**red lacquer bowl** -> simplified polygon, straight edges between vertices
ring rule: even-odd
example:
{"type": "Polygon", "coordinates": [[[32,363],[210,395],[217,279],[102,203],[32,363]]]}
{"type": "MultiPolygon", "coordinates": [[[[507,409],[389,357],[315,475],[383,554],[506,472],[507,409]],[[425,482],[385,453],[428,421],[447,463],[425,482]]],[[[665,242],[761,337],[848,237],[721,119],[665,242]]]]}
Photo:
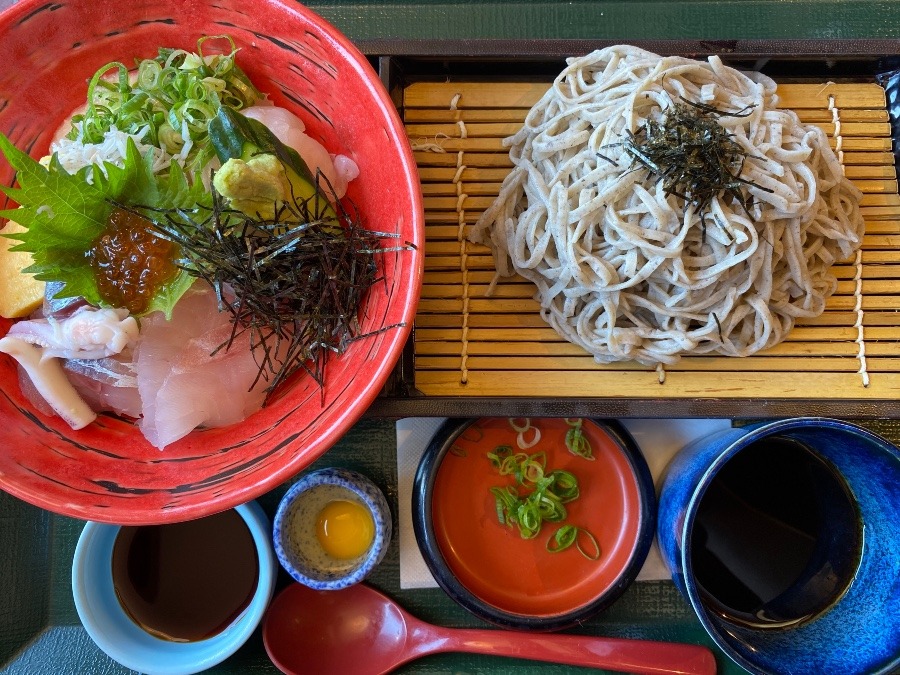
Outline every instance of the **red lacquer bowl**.
{"type": "MultiPolygon", "coordinates": [[[[651,474],[637,445],[619,424],[583,419],[581,428],[591,447],[592,461],[570,453],[564,441],[570,426],[563,418],[531,418],[529,426],[540,430],[540,440],[529,449],[518,447],[519,436],[505,417],[448,421],[437,433],[422,457],[415,479],[413,495],[413,526],[426,564],[441,587],[461,605],[480,618],[511,629],[552,631],[577,624],[611,604],[634,580],[644,562],[655,532],[655,494],[651,474]],[[486,456],[500,446],[508,446],[516,453],[541,453],[546,459],[546,471],[565,470],[577,477],[580,496],[564,505],[568,514],[562,523],[545,522],[535,538],[523,538],[518,528],[500,524],[491,487],[514,487],[521,496],[532,490],[517,484],[512,475],[501,475],[486,456]],[[574,547],[555,553],[547,551],[548,543],[560,525],[575,525],[589,532],[597,547],[582,535],[580,539],[585,556],[574,547]]],[[[532,430],[523,435],[525,445],[535,439],[532,430]]],[[[514,422],[524,428],[524,419],[514,422]]]]}
{"type": "MultiPolygon", "coordinates": [[[[286,0],[132,0],[126,3],[88,0],[22,0],[0,16],[0,42],[3,46],[3,65],[0,69],[0,128],[18,146],[37,158],[46,152],[55,129],[85,100],[87,81],[102,64],[155,56],[159,45],[194,49],[199,35],[230,34],[241,49],[237,62],[275,103],[292,109],[329,151],[354,157],[362,172],[347,192],[369,229],[395,233],[418,249],[381,255],[385,281],[370,290],[361,312],[361,332],[375,335],[356,342],[327,365],[323,403],[318,385],[310,378],[300,378],[286,394],[239,425],[195,432],[161,452],[148,444],[131,422],[106,414],[82,431],[72,431],[61,419],[40,415],[19,392],[15,363],[3,354],[0,359],[0,488],[40,507],[76,518],[124,524],[175,522],[206,515],[249,501],[297,473],[326,451],[361,415],[380,391],[403,347],[415,313],[423,265],[423,212],[416,168],[401,121],[384,87],[365,57],[332,26],[299,4],[286,0]],[[377,332],[396,323],[404,327],[377,332]]],[[[13,181],[13,170],[0,158],[0,181],[9,186],[13,181]]],[[[0,320],[0,337],[9,329],[10,321],[0,320]]]]}

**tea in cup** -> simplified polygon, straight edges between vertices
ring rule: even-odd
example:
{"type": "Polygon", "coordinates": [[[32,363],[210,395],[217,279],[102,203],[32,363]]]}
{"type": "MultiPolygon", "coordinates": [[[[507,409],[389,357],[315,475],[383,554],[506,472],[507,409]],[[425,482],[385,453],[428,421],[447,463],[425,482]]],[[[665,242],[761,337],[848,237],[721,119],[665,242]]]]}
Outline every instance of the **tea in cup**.
{"type": "Polygon", "coordinates": [[[249,638],[261,620],[274,591],[277,569],[267,516],[254,501],[234,509],[186,523],[122,527],[92,522],[86,524],[76,548],[72,578],[76,609],[88,634],[105,653],[126,667],[148,674],[168,675],[194,673],[215,666],[233,653],[249,638]]]}

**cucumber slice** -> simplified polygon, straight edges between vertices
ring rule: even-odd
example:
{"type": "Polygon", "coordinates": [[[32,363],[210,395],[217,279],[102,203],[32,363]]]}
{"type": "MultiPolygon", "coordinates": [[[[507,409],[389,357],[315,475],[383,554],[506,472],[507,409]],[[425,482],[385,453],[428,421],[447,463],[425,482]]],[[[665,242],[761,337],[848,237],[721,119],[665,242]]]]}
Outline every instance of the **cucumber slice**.
{"type": "Polygon", "coordinates": [[[223,164],[230,159],[240,159],[245,161],[262,154],[272,154],[281,162],[292,186],[294,198],[298,201],[310,201],[317,198],[315,212],[325,219],[332,219],[336,222],[338,217],[325,192],[318,186],[314,175],[300,155],[292,148],[285,145],[264,125],[258,121],[247,117],[226,106],[222,106],[215,117],[211,119],[208,125],[209,138],[218,158],[223,164]]]}

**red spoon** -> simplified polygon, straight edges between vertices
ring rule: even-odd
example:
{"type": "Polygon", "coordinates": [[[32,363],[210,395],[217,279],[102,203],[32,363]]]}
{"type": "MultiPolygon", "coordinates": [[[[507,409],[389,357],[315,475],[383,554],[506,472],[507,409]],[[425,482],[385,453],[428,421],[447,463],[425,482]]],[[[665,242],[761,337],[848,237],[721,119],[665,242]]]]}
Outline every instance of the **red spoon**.
{"type": "Polygon", "coordinates": [[[705,647],[671,643],[600,637],[518,632],[486,629],[453,629],[434,626],[412,617],[391,600],[369,586],[360,584],[338,591],[316,591],[299,584],[293,584],[280,593],[269,608],[264,624],[263,637],[268,656],[280,670],[291,675],[334,673],[345,675],[375,675],[389,672],[401,665],[424,655],[439,652],[465,652],[512,657],[643,674],[713,675],[717,668],[712,652],[705,647]]]}

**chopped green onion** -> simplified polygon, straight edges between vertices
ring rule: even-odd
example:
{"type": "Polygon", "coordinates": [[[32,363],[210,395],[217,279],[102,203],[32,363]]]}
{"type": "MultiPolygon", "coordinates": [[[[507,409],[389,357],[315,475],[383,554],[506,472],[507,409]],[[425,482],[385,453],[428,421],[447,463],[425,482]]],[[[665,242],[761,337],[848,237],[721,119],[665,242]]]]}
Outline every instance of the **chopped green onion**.
{"type": "Polygon", "coordinates": [[[558,522],[563,520],[567,517],[567,512],[561,500],[550,492],[544,492],[539,495],[538,507],[543,519],[549,522],[558,522]]]}
{"type": "Polygon", "coordinates": [[[586,558],[590,560],[598,560],[601,554],[599,545],[596,539],[588,530],[569,524],[560,527],[551,537],[546,546],[547,550],[552,553],[557,553],[565,550],[569,548],[574,544],[577,550],[586,558]],[[591,552],[589,553],[582,545],[580,541],[580,537],[587,538],[591,545],[591,552]]]}
{"type": "Polygon", "coordinates": [[[532,427],[530,418],[508,418],[508,422],[513,430],[519,433],[526,431],[532,427]],[[517,421],[520,419],[524,420],[521,424],[517,421]]]}
{"type": "Polygon", "coordinates": [[[471,424],[460,436],[461,439],[468,442],[475,443],[479,442],[484,436],[483,430],[476,424],[471,424]],[[466,437],[470,432],[474,432],[474,434],[466,437]]]}
{"type": "Polygon", "coordinates": [[[488,452],[487,455],[493,466],[499,470],[505,458],[512,454],[512,447],[507,445],[502,445],[495,448],[493,452],[488,452]]]}
{"type": "Polygon", "coordinates": [[[538,443],[541,438],[541,433],[539,427],[531,426],[528,430],[520,432],[517,437],[517,443],[520,448],[525,449],[529,449],[538,443]],[[529,429],[533,432],[531,440],[526,440],[525,435],[529,429]]]}
{"type": "Polygon", "coordinates": [[[572,501],[578,497],[580,493],[577,478],[570,472],[563,470],[555,470],[548,475],[552,480],[551,486],[552,492],[558,496],[564,503],[572,501]]]}
{"type": "Polygon", "coordinates": [[[454,443],[450,446],[449,452],[454,455],[460,457],[466,457],[467,453],[465,449],[461,447],[454,443]]]}
{"type": "Polygon", "coordinates": [[[539,428],[531,424],[530,418],[507,418],[511,428],[517,433],[517,444],[520,449],[529,449],[538,443],[541,438],[541,433],[539,428]],[[533,432],[531,440],[525,440],[525,434],[529,431],[533,432]],[[524,420],[520,424],[520,420],[524,420]]]}
{"type": "Polygon", "coordinates": [[[529,455],[522,453],[512,454],[511,446],[499,446],[492,452],[488,452],[487,456],[500,475],[511,476],[515,479],[516,485],[533,488],[526,495],[520,495],[514,486],[493,487],[489,490],[494,496],[498,519],[501,524],[518,527],[522,538],[531,538],[537,535],[544,521],[557,522],[566,519],[567,511],[563,504],[578,497],[577,479],[570,472],[558,470],[546,474],[546,453],[540,452],[529,455]]]}
{"type": "Polygon", "coordinates": [[[502,475],[508,475],[514,473],[514,472],[518,465],[515,456],[506,456],[500,463],[498,468],[498,472],[502,475]]]}
{"type": "MultiPolygon", "coordinates": [[[[578,498],[580,493],[577,477],[572,473],[561,469],[547,471],[547,454],[542,451],[531,454],[514,452],[510,445],[500,445],[485,454],[493,466],[501,476],[511,476],[515,481],[515,485],[490,487],[490,492],[493,496],[497,518],[501,525],[518,528],[520,536],[525,539],[535,538],[540,532],[544,522],[563,522],[569,513],[564,505],[578,498]],[[528,490],[520,495],[519,486],[528,490]]],[[[547,545],[547,550],[556,553],[574,545],[587,559],[596,560],[600,555],[599,543],[591,533],[576,526],[566,524],[558,529],[547,545]],[[590,544],[591,553],[578,540],[585,537],[590,544]]],[[[566,420],[572,429],[581,432],[581,419],[573,421],[566,420]]],[[[511,417],[510,424],[514,430],[518,427],[511,417]]],[[[526,417],[527,428],[535,429],[526,417]]]]}
{"type": "Polygon", "coordinates": [[[552,535],[546,546],[547,550],[552,553],[560,552],[569,548],[575,543],[578,532],[578,527],[571,525],[563,525],[552,535]]]}
{"type": "Polygon", "coordinates": [[[590,560],[598,560],[601,554],[601,550],[599,544],[593,534],[584,528],[578,528],[578,533],[579,535],[583,534],[590,542],[593,550],[590,554],[586,551],[577,537],[575,544],[578,551],[586,558],[590,560]]]}
{"type": "Polygon", "coordinates": [[[544,476],[544,465],[541,463],[530,458],[521,464],[522,478],[522,483],[529,482],[536,485],[544,476]]]}
{"type": "Polygon", "coordinates": [[[582,428],[583,420],[579,418],[572,420],[565,418],[566,422],[570,427],[565,436],[565,444],[571,453],[589,460],[594,460],[591,445],[584,433],[582,428]]]}
{"type": "Polygon", "coordinates": [[[88,104],[85,113],[73,116],[73,127],[67,138],[87,144],[99,144],[107,132],[114,128],[139,138],[145,143],[158,147],[173,155],[180,153],[187,143],[191,143],[184,165],[197,173],[215,154],[209,147],[207,126],[222,105],[239,110],[250,106],[264,97],[235,63],[236,46],[230,35],[201,37],[197,43],[198,53],[162,48],[155,59],[145,59],[139,63],[133,85],[128,68],[120,62],[111,62],[98,70],[89,82],[87,98],[88,104]],[[228,54],[204,55],[203,44],[212,39],[226,39],[231,47],[228,54]]]}
{"type": "Polygon", "coordinates": [[[538,505],[530,499],[519,503],[516,512],[516,521],[519,527],[522,538],[532,538],[537,535],[540,530],[542,523],[542,516],[538,505]]]}
{"type": "Polygon", "coordinates": [[[520,463],[523,459],[524,455],[517,454],[505,457],[501,463],[498,470],[501,475],[514,475],[518,476],[520,469],[520,463]]]}
{"type": "Polygon", "coordinates": [[[511,524],[508,519],[507,513],[515,513],[516,506],[518,501],[518,495],[510,493],[510,488],[492,487],[489,491],[494,495],[495,499],[498,521],[503,525],[507,525],[511,524]]]}

